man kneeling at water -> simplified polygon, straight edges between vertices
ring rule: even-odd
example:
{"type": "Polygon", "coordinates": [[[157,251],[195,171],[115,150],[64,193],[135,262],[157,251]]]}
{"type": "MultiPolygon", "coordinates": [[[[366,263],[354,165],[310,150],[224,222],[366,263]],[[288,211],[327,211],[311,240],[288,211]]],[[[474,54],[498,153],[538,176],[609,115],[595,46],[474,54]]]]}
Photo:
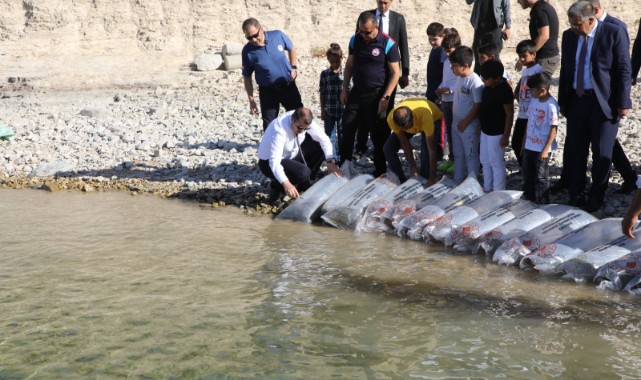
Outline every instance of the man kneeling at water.
{"type": "Polygon", "coordinates": [[[409,139],[417,133],[421,134],[421,156],[420,175],[428,180],[428,185],[434,185],[436,176],[436,143],[434,135],[434,121],[441,119],[443,115],[437,105],[430,101],[423,99],[408,99],[398,104],[388,115],[387,122],[394,133],[390,135],[383,147],[389,170],[396,174],[402,183],[406,180],[398,154],[399,148],[403,149],[406,158],[410,166],[410,176],[414,176],[419,174],[414,157],[413,149],[410,143],[409,139]]]}
{"type": "Polygon", "coordinates": [[[302,107],[288,112],[278,117],[269,124],[260,143],[258,151],[258,167],[263,174],[272,180],[269,198],[270,202],[276,201],[283,192],[293,198],[297,198],[300,193],[311,186],[310,180],[314,179],[323,161],[327,161],[328,172],[338,175],[343,175],[335,162],[332,143],[321,127],[314,122],[312,113],[309,109],[302,107]]]}

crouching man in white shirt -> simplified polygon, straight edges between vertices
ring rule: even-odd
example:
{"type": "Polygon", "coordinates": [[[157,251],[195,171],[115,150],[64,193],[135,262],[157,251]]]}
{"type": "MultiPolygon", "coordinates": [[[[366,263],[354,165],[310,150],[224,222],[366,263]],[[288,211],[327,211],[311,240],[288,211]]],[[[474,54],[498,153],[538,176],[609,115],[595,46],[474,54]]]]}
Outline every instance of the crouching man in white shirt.
{"type": "Polygon", "coordinates": [[[268,126],[258,148],[258,167],[263,174],[272,180],[269,198],[270,202],[276,201],[283,192],[294,199],[300,196],[299,192],[304,191],[311,186],[310,180],[314,179],[323,161],[327,160],[328,172],[338,175],[342,174],[335,161],[332,143],[321,127],[313,121],[313,115],[309,109],[302,107],[286,113],[273,120],[268,126]]]}

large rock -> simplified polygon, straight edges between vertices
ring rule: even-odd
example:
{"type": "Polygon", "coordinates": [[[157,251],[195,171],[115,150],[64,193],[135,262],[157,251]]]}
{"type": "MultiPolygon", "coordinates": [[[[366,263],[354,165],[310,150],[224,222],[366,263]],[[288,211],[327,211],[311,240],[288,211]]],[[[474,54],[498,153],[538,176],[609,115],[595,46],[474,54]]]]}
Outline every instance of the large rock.
{"type": "Polygon", "coordinates": [[[240,55],[241,55],[242,51],[244,45],[239,43],[232,43],[226,42],[223,46],[222,50],[223,56],[240,55]]]}
{"type": "Polygon", "coordinates": [[[195,58],[193,63],[196,67],[196,70],[201,71],[211,71],[219,69],[222,63],[223,63],[223,59],[220,54],[202,54],[195,58]]]}

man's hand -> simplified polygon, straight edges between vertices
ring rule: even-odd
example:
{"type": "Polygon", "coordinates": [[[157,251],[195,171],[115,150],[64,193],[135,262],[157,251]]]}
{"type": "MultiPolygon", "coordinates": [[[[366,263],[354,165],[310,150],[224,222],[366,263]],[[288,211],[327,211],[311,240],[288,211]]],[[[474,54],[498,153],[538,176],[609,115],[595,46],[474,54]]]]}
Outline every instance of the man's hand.
{"type": "Polygon", "coordinates": [[[300,195],[298,191],[295,186],[288,181],[284,181],[283,185],[286,195],[290,196],[292,198],[298,198],[300,195]]]}
{"type": "Polygon", "coordinates": [[[549,154],[546,148],[539,153],[539,157],[538,155],[539,160],[544,160],[548,158],[549,154]]]}
{"type": "Polygon", "coordinates": [[[630,110],[631,109],[618,109],[618,115],[622,118],[624,118],[629,114],[630,110]]]}
{"type": "Polygon", "coordinates": [[[346,105],[347,103],[348,97],[347,90],[343,88],[340,95],[340,100],[343,105],[346,105]]]}
{"type": "Polygon", "coordinates": [[[504,28],[502,32],[503,38],[505,40],[509,40],[511,36],[511,30],[508,28],[504,28]]]}
{"type": "Polygon", "coordinates": [[[399,86],[403,89],[408,86],[409,82],[409,77],[406,75],[399,77],[399,86]]]}
{"type": "Polygon", "coordinates": [[[254,117],[258,117],[259,113],[255,100],[252,98],[251,97],[249,101],[250,107],[250,112],[254,117]]]}
{"type": "Polygon", "coordinates": [[[457,127],[460,132],[464,132],[467,127],[468,127],[469,123],[464,120],[461,120],[457,126],[457,127]]]}
{"type": "Polygon", "coordinates": [[[336,163],[332,162],[330,162],[326,164],[329,172],[337,176],[343,176],[343,174],[339,167],[338,167],[336,163]]]}
{"type": "Polygon", "coordinates": [[[378,105],[378,113],[380,114],[387,111],[389,100],[384,98],[381,98],[378,105]]]}

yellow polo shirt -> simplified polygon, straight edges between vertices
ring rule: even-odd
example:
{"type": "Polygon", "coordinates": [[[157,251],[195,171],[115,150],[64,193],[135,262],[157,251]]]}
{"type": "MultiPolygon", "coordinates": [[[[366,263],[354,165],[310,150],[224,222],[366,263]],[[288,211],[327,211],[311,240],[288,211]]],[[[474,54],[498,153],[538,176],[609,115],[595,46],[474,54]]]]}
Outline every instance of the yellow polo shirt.
{"type": "Polygon", "coordinates": [[[428,136],[432,135],[434,132],[434,121],[439,120],[444,116],[436,104],[426,99],[414,98],[416,99],[407,99],[396,105],[392,111],[388,114],[387,119],[388,124],[392,131],[397,132],[403,131],[412,134],[423,132],[428,136]],[[412,111],[413,123],[411,128],[407,130],[403,130],[397,127],[394,121],[393,115],[396,108],[407,106],[412,111]]]}

